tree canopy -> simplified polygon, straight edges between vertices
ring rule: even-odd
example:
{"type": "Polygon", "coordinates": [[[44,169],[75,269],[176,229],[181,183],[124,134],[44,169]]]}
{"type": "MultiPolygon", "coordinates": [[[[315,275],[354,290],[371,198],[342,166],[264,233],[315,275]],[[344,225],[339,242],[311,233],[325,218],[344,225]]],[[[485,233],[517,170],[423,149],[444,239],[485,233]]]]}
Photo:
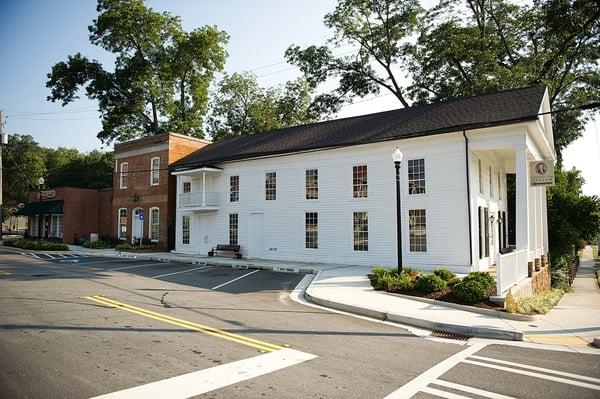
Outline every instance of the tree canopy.
{"type": "Polygon", "coordinates": [[[146,6],[143,0],[98,0],[97,8],[98,16],[88,28],[90,42],[115,55],[114,70],[108,70],[96,60],[91,60],[79,53],[70,56],[53,66],[46,85],[51,91],[48,101],[60,101],[65,105],[77,99],[81,88],[85,87],[85,95],[92,100],[97,100],[102,120],[102,128],[97,137],[104,142],[122,141],[138,137],[171,131],[203,138],[203,119],[207,111],[208,89],[216,72],[222,71],[227,54],[224,47],[228,40],[228,35],[214,26],[206,26],[189,32],[183,31],[180,18],[165,12],[159,13],[146,6]]]}
{"type": "Polygon", "coordinates": [[[259,132],[264,132],[285,127],[317,121],[332,110],[319,103],[320,99],[313,95],[314,90],[310,84],[303,79],[288,82],[281,87],[263,88],[258,83],[255,76],[249,73],[235,73],[223,77],[213,94],[211,105],[211,113],[207,119],[207,130],[214,140],[226,139],[259,132]]]}

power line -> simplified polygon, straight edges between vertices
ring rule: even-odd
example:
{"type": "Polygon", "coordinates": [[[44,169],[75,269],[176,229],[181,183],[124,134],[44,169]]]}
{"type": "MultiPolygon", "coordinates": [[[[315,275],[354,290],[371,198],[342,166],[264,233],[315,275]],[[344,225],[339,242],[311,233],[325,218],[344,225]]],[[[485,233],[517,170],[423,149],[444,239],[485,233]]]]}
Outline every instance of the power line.
{"type": "Polygon", "coordinates": [[[41,112],[25,111],[16,111],[4,110],[8,113],[19,114],[18,116],[37,115],[49,114],[66,113],[74,113],[91,112],[95,110],[98,106],[86,106],[77,108],[60,110],[56,111],[41,112]]]}

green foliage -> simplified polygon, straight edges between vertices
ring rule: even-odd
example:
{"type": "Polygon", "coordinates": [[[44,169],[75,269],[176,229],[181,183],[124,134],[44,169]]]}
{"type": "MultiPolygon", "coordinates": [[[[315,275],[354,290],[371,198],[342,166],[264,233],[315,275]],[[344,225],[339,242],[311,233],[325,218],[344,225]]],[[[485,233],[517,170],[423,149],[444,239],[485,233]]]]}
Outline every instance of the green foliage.
{"type": "Polygon", "coordinates": [[[452,280],[456,279],[456,274],[451,271],[447,268],[441,268],[433,270],[433,274],[439,277],[443,280],[447,282],[454,281],[452,280]]]}
{"type": "Polygon", "coordinates": [[[486,291],[495,284],[494,278],[487,272],[472,272],[463,278],[462,282],[475,281],[479,282],[483,286],[486,291]]]}
{"type": "Polygon", "coordinates": [[[421,270],[416,268],[404,267],[402,271],[410,275],[414,278],[415,278],[423,273],[422,272],[421,270]]]}
{"type": "Polygon", "coordinates": [[[313,99],[314,89],[303,79],[287,82],[284,86],[266,89],[259,86],[255,76],[249,73],[235,73],[231,75],[225,75],[216,88],[211,103],[211,114],[207,120],[207,129],[214,140],[226,139],[261,132],[317,121],[328,113],[319,108],[313,99]]]}
{"type": "Polygon", "coordinates": [[[442,278],[435,274],[426,274],[416,277],[414,288],[420,291],[428,293],[440,291],[446,288],[447,284],[442,278]]]}
{"type": "Polygon", "coordinates": [[[4,245],[12,247],[30,250],[60,251],[68,251],[69,249],[67,245],[47,240],[41,240],[39,241],[31,239],[17,239],[15,240],[5,240],[4,245]]]}
{"type": "Polygon", "coordinates": [[[452,294],[457,298],[462,301],[466,303],[476,303],[486,299],[488,297],[488,293],[486,288],[481,280],[463,280],[453,286],[452,290],[452,294]]]}
{"type": "Polygon", "coordinates": [[[156,245],[152,244],[142,244],[141,246],[138,244],[125,243],[121,243],[116,246],[115,249],[119,251],[133,251],[133,252],[142,250],[142,251],[156,248],[156,245]]]}
{"type": "Polygon", "coordinates": [[[545,314],[553,308],[560,300],[564,294],[564,291],[560,289],[555,289],[548,291],[523,297],[517,300],[517,312],[523,314],[545,314]]]}
{"type": "Polygon", "coordinates": [[[104,142],[122,141],[142,136],[172,131],[199,137],[203,136],[203,118],[207,111],[208,89],[215,73],[223,69],[226,56],[224,46],[228,40],[227,34],[213,26],[207,26],[188,32],[183,30],[180,19],[166,12],[159,13],[146,6],[143,0],[98,0],[97,7],[98,16],[88,28],[90,42],[113,54],[115,58],[114,68],[108,69],[98,62],[77,53],[54,65],[48,76],[47,86],[51,91],[48,101],[60,101],[65,105],[77,99],[79,91],[84,87],[86,96],[92,100],[97,100],[102,119],[102,128],[97,137],[104,142]]]}
{"type": "Polygon", "coordinates": [[[557,170],[555,174],[556,184],[547,190],[548,200],[548,222],[549,246],[552,252],[552,263],[556,263],[556,260],[571,253],[573,246],[579,246],[580,239],[591,240],[600,234],[600,199],[596,196],[588,196],[582,195],[582,188],[584,181],[579,172],[573,169],[569,171],[557,170]]]}
{"type": "Polygon", "coordinates": [[[374,267],[372,272],[375,277],[375,286],[386,291],[404,291],[413,289],[415,279],[412,275],[407,273],[404,271],[399,274],[395,271],[381,266],[374,267]]]}
{"type": "Polygon", "coordinates": [[[551,276],[552,286],[555,288],[561,289],[566,292],[570,292],[570,269],[573,262],[573,257],[567,254],[554,258],[551,264],[551,276]]]}
{"type": "Polygon", "coordinates": [[[105,235],[101,235],[98,239],[98,241],[93,242],[85,240],[87,241],[82,244],[83,247],[94,249],[101,249],[114,248],[123,241],[116,237],[105,235]]]}

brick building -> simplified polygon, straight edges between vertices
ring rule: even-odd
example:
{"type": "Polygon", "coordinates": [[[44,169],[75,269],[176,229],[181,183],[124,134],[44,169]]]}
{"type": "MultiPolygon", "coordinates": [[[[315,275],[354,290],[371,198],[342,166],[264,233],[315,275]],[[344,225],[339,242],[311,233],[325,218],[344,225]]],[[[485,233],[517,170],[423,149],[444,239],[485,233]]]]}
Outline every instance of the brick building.
{"type": "Polygon", "coordinates": [[[113,180],[112,217],[113,235],[130,242],[138,242],[140,238],[147,239],[156,244],[159,249],[167,250],[174,248],[176,178],[169,173],[169,165],[189,154],[207,145],[208,141],[173,133],[166,133],[117,144],[114,147],[115,171],[113,180]]]}
{"type": "Polygon", "coordinates": [[[19,215],[28,216],[28,231],[30,236],[36,237],[41,233],[42,238],[57,238],[66,243],[78,243],[78,239],[82,237],[89,238],[91,233],[107,234],[108,230],[103,230],[106,226],[102,213],[97,211],[101,203],[110,203],[112,198],[112,189],[99,190],[68,187],[60,187],[41,191],[42,201],[39,200],[40,192],[29,192],[28,197],[28,203],[19,211],[19,215]],[[90,213],[90,209],[95,210],[90,213]]]}
{"type": "Polygon", "coordinates": [[[78,243],[78,238],[83,237],[89,239],[92,233],[120,238],[127,242],[139,242],[139,239],[149,240],[162,250],[174,249],[175,225],[176,178],[169,173],[169,165],[210,143],[211,142],[174,133],[164,133],[114,145],[114,162],[113,187],[99,190],[83,189],[64,187],[44,191],[40,204],[37,192],[29,192],[28,202],[19,214],[29,217],[28,227],[29,235],[36,237],[38,233],[38,214],[42,213],[42,236],[48,238],[60,238],[66,243],[78,243]]]}

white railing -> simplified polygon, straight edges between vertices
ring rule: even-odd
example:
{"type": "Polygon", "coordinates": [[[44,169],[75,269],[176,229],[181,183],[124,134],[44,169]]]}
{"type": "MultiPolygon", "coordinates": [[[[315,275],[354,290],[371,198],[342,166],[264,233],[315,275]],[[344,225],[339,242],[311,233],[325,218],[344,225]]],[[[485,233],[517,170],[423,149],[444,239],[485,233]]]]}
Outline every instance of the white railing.
{"type": "Polygon", "coordinates": [[[528,276],[528,257],[527,250],[519,250],[498,256],[497,267],[497,295],[501,296],[505,292],[513,286],[528,276]]]}
{"type": "Polygon", "coordinates": [[[195,192],[185,193],[179,194],[179,207],[183,208],[190,207],[215,207],[219,205],[219,192],[200,192],[195,192]]]}

